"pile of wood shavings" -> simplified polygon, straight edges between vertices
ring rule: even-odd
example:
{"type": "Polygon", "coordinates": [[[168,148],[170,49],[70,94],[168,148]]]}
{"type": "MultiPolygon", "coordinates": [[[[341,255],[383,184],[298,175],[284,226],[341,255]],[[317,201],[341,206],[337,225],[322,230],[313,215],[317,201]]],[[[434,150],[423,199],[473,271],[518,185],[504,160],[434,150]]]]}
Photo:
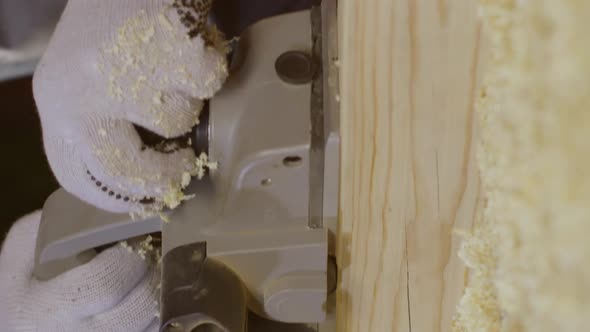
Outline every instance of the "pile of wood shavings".
{"type": "Polygon", "coordinates": [[[459,306],[454,331],[550,332],[557,331],[586,331],[590,325],[590,269],[587,263],[590,256],[590,243],[586,234],[590,233],[590,63],[590,49],[587,35],[590,30],[590,2],[583,0],[562,1],[546,0],[526,1],[504,0],[483,0],[481,9],[491,37],[491,57],[479,106],[482,141],[479,158],[486,205],[474,233],[464,244],[461,254],[471,270],[470,283],[459,306]]]}

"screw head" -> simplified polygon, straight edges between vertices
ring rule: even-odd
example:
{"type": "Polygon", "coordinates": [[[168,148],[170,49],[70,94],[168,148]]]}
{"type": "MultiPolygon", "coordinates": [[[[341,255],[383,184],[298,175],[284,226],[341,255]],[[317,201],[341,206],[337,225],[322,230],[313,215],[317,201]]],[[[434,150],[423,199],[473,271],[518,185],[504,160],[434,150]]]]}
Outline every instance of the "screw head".
{"type": "Polygon", "coordinates": [[[317,69],[317,65],[310,54],[300,51],[287,51],[278,57],[275,63],[275,69],[279,77],[286,83],[297,85],[308,83],[314,79],[317,69]]]}

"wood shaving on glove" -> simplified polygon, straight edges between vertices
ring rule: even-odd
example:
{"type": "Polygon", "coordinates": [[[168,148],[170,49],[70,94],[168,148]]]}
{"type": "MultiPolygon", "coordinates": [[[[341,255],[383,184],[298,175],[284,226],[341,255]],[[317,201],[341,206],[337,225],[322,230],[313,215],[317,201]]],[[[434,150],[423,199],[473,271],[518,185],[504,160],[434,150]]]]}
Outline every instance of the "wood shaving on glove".
{"type": "Polygon", "coordinates": [[[43,129],[44,146],[51,168],[64,189],[90,204],[111,212],[132,212],[137,216],[157,215],[163,208],[173,208],[186,199],[182,191],[190,181],[185,174],[202,177],[203,159],[196,156],[190,147],[163,145],[164,150],[146,147],[136,128],[141,127],[164,138],[180,137],[189,132],[198,121],[204,100],[210,98],[220,89],[228,74],[226,57],[228,50],[227,43],[215,27],[206,23],[211,1],[174,1],[154,0],[121,2],[117,0],[70,0],[34,76],[33,87],[43,129]]]}

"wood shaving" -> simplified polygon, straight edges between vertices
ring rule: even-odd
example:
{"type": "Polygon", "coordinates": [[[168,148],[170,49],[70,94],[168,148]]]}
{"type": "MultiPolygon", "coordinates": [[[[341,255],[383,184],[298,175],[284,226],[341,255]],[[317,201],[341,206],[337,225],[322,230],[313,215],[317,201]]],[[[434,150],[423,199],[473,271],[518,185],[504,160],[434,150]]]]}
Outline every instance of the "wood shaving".
{"type": "Polygon", "coordinates": [[[491,52],[482,92],[477,105],[481,124],[481,147],[478,155],[485,198],[485,207],[473,233],[463,244],[461,255],[471,270],[469,285],[459,307],[453,331],[521,332],[587,331],[590,324],[590,268],[587,263],[590,256],[590,241],[586,238],[590,230],[590,157],[590,48],[588,42],[590,1],[542,1],[482,0],[481,12],[490,34],[491,52]]]}
{"type": "Polygon", "coordinates": [[[170,325],[170,327],[171,327],[178,330],[182,330],[184,329],[183,325],[177,322],[175,322],[170,325]]]}
{"type": "Polygon", "coordinates": [[[195,164],[195,168],[192,170],[191,175],[196,176],[199,180],[203,178],[206,174],[206,170],[214,171],[218,169],[218,163],[216,162],[210,161],[207,154],[206,153],[202,153],[197,159],[195,164]]]}
{"type": "Polygon", "coordinates": [[[169,216],[161,212],[159,214],[160,219],[165,223],[170,223],[171,220],[169,216]]]}
{"type": "MultiPolygon", "coordinates": [[[[182,70],[178,70],[178,63],[185,62],[183,49],[199,54],[203,52],[203,45],[195,42],[188,38],[184,29],[174,27],[167,15],[170,9],[165,6],[155,20],[144,11],[129,19],[119,28],[112,44],[107,44],[103,46],[98,66],[102,68],[107,68],[107,93],[112,99],[121,103],[133,102],[149,113],[154,120],[153,124],[160,128],[169,138],[173,128],[177,127],[176,120],[165,116],[161,107],[167,103],[165,91],[174,91],[178,85],[191,86],[193,91],[201,91],[201,99],[210,98],[219,88],[219,78],[228,76],[227,63],[222,56],[211,66],[216,66],[215,70],[207,71],[213,77],[207,77],[204,82],[200,77],[193,77],[192,73],[186,67],[182,70]],[[165,35],[160,37],[168,40],[155,40],[156,31],[165,31],[165,35]],[[167,74],[174,73],[172,77],[167,74]]],[[[217,51],[226,54],[229,50],[223,36],[215,26],[208,26],[206,35],[210,37],[217,51]]],[[[197,120],[200,110],[195,110],[197,120]]]]}
{"type": "Polygon", "coordinates": [[[191,174],[188,172],[184,172],[182,176],[181,186],[183,189],[187,187],[190,183],[191,179],[191,174]]]}
{"type": "Polygon", "coordinates": [[[149,263],[157,266],[161,261],[161,247],[154,243],[154,238],[150,235],[146,235],[142,240],[138,239],[134,239],[130,241],[122,241],[119,243],[123,248],[127,249],[130,253],[134,253],[138,255],[141,259],[146,261],[149,263]]]}

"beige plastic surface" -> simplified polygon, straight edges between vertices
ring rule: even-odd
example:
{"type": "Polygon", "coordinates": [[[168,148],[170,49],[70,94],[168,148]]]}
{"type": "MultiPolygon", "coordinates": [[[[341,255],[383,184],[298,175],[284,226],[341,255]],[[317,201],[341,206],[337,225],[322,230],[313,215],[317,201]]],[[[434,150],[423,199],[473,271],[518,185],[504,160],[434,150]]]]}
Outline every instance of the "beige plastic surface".
{"type": "Polygon", "coordinates": [[[283,321],[288,322],[320,322],[325,320],[325,316],[323,307],[326,299],[326,291],[317,287],[318,284],[327,284],[326,273],[302,273],[298,274],[292,273],[288,275],[274,280],[268,283],[265,289],[264,295],[265,307],[271,317],[284,317],[283,321]]]}
{"type": "MultiPolygon", "coordinates": [[[[303,51],[311,53],[311,36],[310,13],[306,11],[265,20],[253,26],[240,40],[241,53],[246,57],[237,60],[241,65],[230,78],[222,90],[211,103],[211,124],[210,157],[219,162],[220,170],[212,175],[210,190],[215,191],[213,195],[201,194],[212,198],[210,202],[203,200],[185,206],[174,215],[172,222],[164,228],[164,253],[176,246],[197,241],[207,241],[208,255],[221,261],[237,271],[251,293],[252,299],[249,307],[258,313],[276,320],[291,322],[317,322],[325,320],[326,280],[328,237],[326,229],[312,230],[308,228],[309,181],[310,107],[311,85],[290,85],[280,80],[275,71],[275,60],[286,51],[303,51]],[[198,222],[193,216],[209,216],[209,218],[199,218],[203,224],[199,226],[200,235],[190,231],[198,222]],[[285,165],[284,160],[289,157],[301,158],[298,163],[285,165]],[[314,276],[300,280],[302,275],[314,276]]],[[[331,208],[331,217],[336,217],[336,208],[331,208]]],[[[335,202],[336,194],[326,202],[335,202]]]]}

